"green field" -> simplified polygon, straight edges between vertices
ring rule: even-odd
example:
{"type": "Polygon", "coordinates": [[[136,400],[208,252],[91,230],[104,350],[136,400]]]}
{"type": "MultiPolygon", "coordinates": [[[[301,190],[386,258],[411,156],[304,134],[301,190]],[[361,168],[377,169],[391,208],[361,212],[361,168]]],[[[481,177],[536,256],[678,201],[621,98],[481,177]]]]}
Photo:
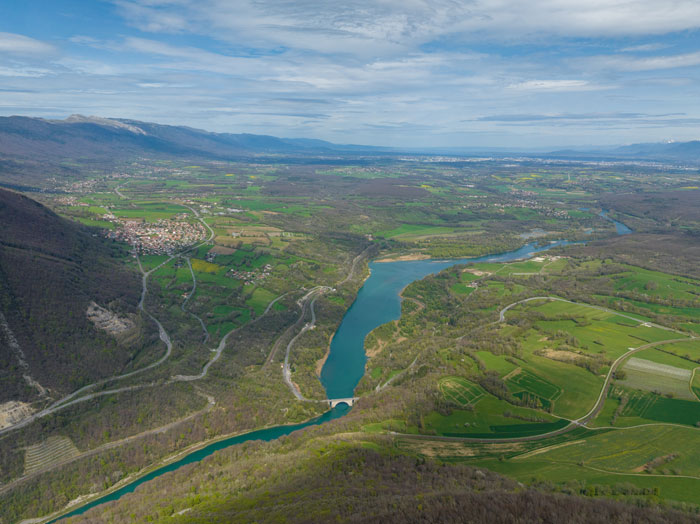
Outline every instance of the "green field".
{"type": "Polygon", "coordinates": [[[257,316],[261,315],[265,310],[271,301],[277,297],[273,293],[265,289],[260,287],[256,287],[252,294],[252,296],[247,300],[246,304],[253,308],[257,316]]]}
{"type": "Polygon", "coordinates": [[[554,384],[530,371],[519,368],[507,376],[506,383],[515,396],[519,396],[519,394],[525,392],[546,402],[545,407],[549,406],[560,397],[562,393],[562,389],[554,384]]]}
{"type": "Polygon", "coordinates": [[[379,231],[375,234],[388,238],[399,238],[405,240],[410,240],[430,236],[442,235],[454,233],[460,231],[458,229],[447,227],[431,225],[401,224],[403,225],[390,230],[379,231]]]}
{"type": "MultiPolygon", "coordinates": [[[[434,432],[439,435],[452,436],[460,436],[474,438],[507,438],[529,436],[549,432],[566,426],[569,422],[533,409],[513,405],[485,393],[479,397],[473,410],[465,410],[455,409],[448,415],[433,412],[423,417],[423,432],[434,432]]],[[[478,390],[471,388],[464,395],[474,395],[478,390]]]]}
{"type": "Polygon", "coordinates": [[[698,504],[700,488],[700,449],[696,444],[699,433],[697,429],[656,426],[612,431],[590,432],[583,434],[582,438],[550,444],[544,443],[541,447],[506,460],[491,459],[471,461],[475,465],[497,471],[524,482],[539,480],[565,484],[575,479],[586,484],[619,487],[626,485],[653,488],[665,499],[698,504]]]}

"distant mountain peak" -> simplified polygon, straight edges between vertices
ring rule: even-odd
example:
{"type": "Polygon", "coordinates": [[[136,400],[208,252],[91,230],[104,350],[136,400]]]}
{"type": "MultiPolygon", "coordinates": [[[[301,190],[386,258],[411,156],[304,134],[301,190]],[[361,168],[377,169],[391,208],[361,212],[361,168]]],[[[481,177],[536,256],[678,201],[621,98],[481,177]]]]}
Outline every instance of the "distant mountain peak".
{"type": "Polygon", "coordinates": [[[59,122],[70,124],[81,123],[88,123],[125,130],[140,135],[148,135],[142,128],[119,120],[95,116],[86,116],[78,114],[73,114],[64,120],[59,122]]]}

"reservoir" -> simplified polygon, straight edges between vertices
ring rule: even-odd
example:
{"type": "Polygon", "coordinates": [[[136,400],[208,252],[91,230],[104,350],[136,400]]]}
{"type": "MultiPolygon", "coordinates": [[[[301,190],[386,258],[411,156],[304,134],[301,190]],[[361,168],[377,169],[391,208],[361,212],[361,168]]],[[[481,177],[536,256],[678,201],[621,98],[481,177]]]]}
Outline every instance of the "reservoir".
{"type": "MultiPolygon", "coordinates": [[[[321,380],[329,399],[353,397],[355,388],[364,374],[366,359],[364,348],[364,340],[368,333],[380,325],[399,318],[401,310],[400,292],[410,283],[454,265],[478,262],[505,262],[528,258],[534,254],[556,247],[571,244],[566,241],[558,241],[540,246],[533,242],[511,252],[474,258],[385,262],[370,262],[370,276],[359,291],[355,301],[346,313],[333,339],[328,358],[321,372],[321,380]]],[[[116,490],[49,521],[50,524],[67,517],[81,514],[98,505],[119,499],[124,495],[132,492],[140,485],[168,472],[173,471],[184,465],[197,462],[219,450],[235,445],[254,440],[270,441],[303,428],[324,423],[344,416],[351,409],[345,404],[341,404],[320,416],[302,423],[271,427],[223,439],[191,452],[179,459],[156,469],[116,490]]]]}

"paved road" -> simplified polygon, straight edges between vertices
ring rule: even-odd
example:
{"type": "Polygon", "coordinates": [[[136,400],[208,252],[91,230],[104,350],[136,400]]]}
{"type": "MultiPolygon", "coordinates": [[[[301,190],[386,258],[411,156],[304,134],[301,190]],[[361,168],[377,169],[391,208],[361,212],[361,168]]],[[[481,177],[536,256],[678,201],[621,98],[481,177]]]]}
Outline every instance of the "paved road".
{"type": "Polygon", "coordinates": [[[336,287],[340,287],[349,281],[353,278],[356,267],[359,262],[364,256],[364,255],[374,246],[370,245],[353,259],[350,270],[347,276],[341,281],[336,284],[336,287]]]}
{"type": "Polygon", "coordinates": [[[193,270],[190,257],[185,257],[186,261],[192,277],[193,283],[192,289],[183,302],[181,306],[182,311],[187,313],[196,319],[200,324],[204,335],[202,343],[205,344],[209,341],[210,335],[202,318],[192,312],[187,310],[186,307],[189,301],[196,292],[197,284],[196,276],[193,270]]]}
{"type": "Polygon", "coordinates": [[[119,190],[127,183],[125,183],[115,187],[114,191],[119,197],[123,199],[127,199],[127,197],[119,190]]]}
{"type": "Polygon", "coordinates": [[[299,318],[303,319],[305,312],[307,302],[311,298],[310,309],[312,318],[310,322],[305,324],[300,331],[287,345],[282,371],[284,380],[287,385],[298,400],[306,400],[295,384],[291,381],[291,372],[289,364],[289,358],[292,347],[299,337],[309,330],[314,329],[316,321],[315,304],[317,299],[323,292],[329,288],[320,287],[314,289],[308,293],[300,300],[305,302],[302,308],[302,314],[299,318]]]}

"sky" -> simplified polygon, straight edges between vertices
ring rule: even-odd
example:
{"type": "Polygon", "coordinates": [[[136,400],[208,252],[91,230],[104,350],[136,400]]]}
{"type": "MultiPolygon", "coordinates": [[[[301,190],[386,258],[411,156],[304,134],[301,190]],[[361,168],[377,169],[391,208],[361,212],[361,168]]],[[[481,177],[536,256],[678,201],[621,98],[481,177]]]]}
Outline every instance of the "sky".
{"type": "Polygon", "coordinates": [[[541,148],[700,139],[700,0],[345,0],[341,2],[326,0],[0,0],[0,114],[60,118],[75,114],[142,120],[226,132],[317,138],[342,143],[413,147],[468,147],[541,148]]]}

